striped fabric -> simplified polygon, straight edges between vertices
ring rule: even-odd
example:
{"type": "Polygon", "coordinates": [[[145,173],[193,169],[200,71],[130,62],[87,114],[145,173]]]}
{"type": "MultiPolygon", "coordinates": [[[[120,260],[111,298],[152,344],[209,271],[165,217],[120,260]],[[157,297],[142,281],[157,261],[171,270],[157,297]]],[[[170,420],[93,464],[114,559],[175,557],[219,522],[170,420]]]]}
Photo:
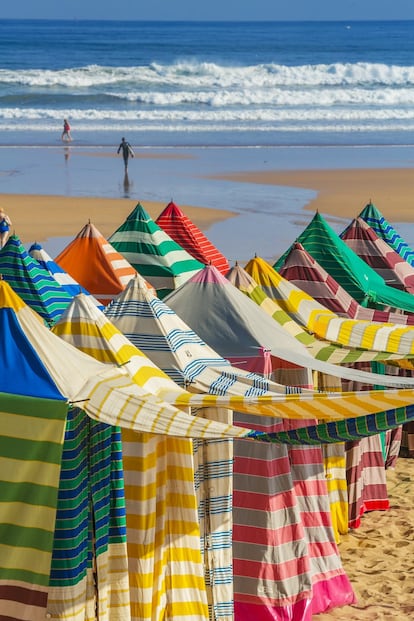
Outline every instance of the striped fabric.
{"type": "Polygon", "coordinates": [[[408,325],[414,325],[414,314],[379,310],[363,307],[343,289],[339,283],[329,274],[319,264],[305,249],[300,243],[295,243],[287,256],[283,265],[278,271],[285,279],[309,295],[323,306],[339,315],[359,320],[408,325]]]}
{"type": "MultiPolygon", "coordinates": [[[[266,294],[276,300],[281,307],[293,318],[315,334],[319,338],[323,338],[342,345],[385,352],[396,353],[411,357],[414,352],[414,329],[410,326],[378,323],[342,318],[317,302],[307,294],[284,278],[262,259],[255,257],[244,268],[264,290],[266,294]]],[[[372,382],[381,384],[381,380],[372,382]]]]}
{"type": "Polygon", "coordinates": [[[50,568],[51,563],[60,469],[67,404],[58,393],[55,399],[44,399],[0,393],[0,490],[0,618],[18,621],[39,621],[45,619],[50,568]]]}
{"type": "Polygon", "coordinates": [[[202,264],[213,264],[224,276],[229,269],[229,263],[225,257],[210,241],[204,234],[183,212],[175,203],[170,202],[156,220],[156,224],[164,230],[170,237],[193,257],[202,264]]]}
{"type": "MultiPolygon", "coordinates": [[[[414,297],[407,292],[398,290],[392,287],[387,286],[381,277],[345,244],[320,214],[317,212],[310,223],[297,239],[320,264],[329,273],[337,280],[350,295],[363,305],[381,309],[385,307],[398,308],[410,312],[414,312],[414,297]]],[[[290,249],[290,247],[279,259],[274,266],[277,271],[281,268],[290,249]]]]}
{"type": "Polygon", "coordinates": [[[48,612],[53,618],[74,621],[99,618],[105,621],[119,620],[126,621],[130,620],[130,610],[126,540],[126,522],[121,439],[120,430],[116,427],[92,421],[81,410],[73,408],[68,413],[62,459],[53,553],[48,596],[48,612]]]}
{"type": "Polygon", "coordinates": [[[135,276],[136,271],[120,253],[108,242],[94,225],[90,221],[54,260],[57,264],[96,298],[101,304],[105,305],[119,293],[123,290],[130,279],[135,276]]]}
{"type": "Polygon", "coordinates": [[[159,297],[163,298],[171,291],[178,287],[203,267],[202,263],[195,259],[191,255],[172,239],[153,221],[140,203],[134,209],[128,216],[124,222],[112,235],[109,240],[113,246],[143,277],[149,281],[156,290],[159,297]]]}
{"type": "MultiPolygon", "coordinates": [[[[275,616],[299,618],[354,601],[353,593],[341,564],[330,519],[330,506],[321,449],[291,448],[287,452],[274,450],[261,458],[259,449],[241,446],[239,442],[235,448],[234,483],[234,553],[235,615],[243,618],[260,618],[275,616]],[[283,522],[281,513],[269,514],[269,509],[284,502],[278,496],[284,492],[294,495],[297,515],[282,516],[290,522],[283,522]],[[299,522],[303,530],[301,541],[306,544],[305,560],[292,554],[299,537],[294,526],[299,522]],[[285,480],[279,482],[273,478],[279,471],[273,466],[279,459],[288,469],[288,474],[282,469],[285,480]],[[284,552],[291,562],[291,566],[280,559],[284,552]],[[312,508],[305,506],[311,497],[312,508]],[[304,576],[306,562],[309,574],[304,576]],[[283,524],[287,526],[285,540],[283,524]],[[275,541],[282,541],[280,548],[275,541]],[[239,449],[248,453],[238,453],[239,449]]],[[[221,354],[227,357],[248,352],[235,352],[235,340],[245,342],[249,330],[250,342],[256,325],[264,326],[266,316],[227,280],[212,266],[207,266],[203,271],[167,297],[166,302],[191,326],[208,342],[213,333],[221,354]],[[186,307],[184,292],[188,288],[186,307]],[[204,337],[201,330],[208,334],[209,339],[204,337]]],[[[246,426],[246,418],[235,409],[235,420],[246,426]]],[[[297,426],[297,421],[284,421],[282,425],[297,426]]],[[[256,428],[257,421],[249,419],[247,426],[256,428]]],[[[283,331],[279,337],[279,349],[282,348],[283,331]]],[[[274,420],[267,420],[264,425],[276,424],[274,420]]],[[[267,330],[262,333],[269,338],[267,330]]]]}
{"type": "MultiPolygon", "coordinates": [[[[228,362],[220,357],[204,343],[160,300],[142,285],[142,280],[138,275],[126,288],[105,310],[105,314],[120,331],[172,379],[182,386],[186,385],[186,377],[191,378],[192,390],[222,394],[228,381],[224,374],[220,381],[221,372],[232,370],[228,362]]],[[[206,586],[211,619],[226,621],[233,619],[232,536],[232,468],[233,444],[227,440],[219,439],[206,441],[194,440],[194,463],[198,510],[206,586]]],[[[218,408],[203,408],[199,413],[206,418],[232,422],[231,411],[218,408]]],[[[235,395],[239,384],[239,394],[244,394],[248,388],[235,375],[233,383],[235,395]]]]}
{"type": "Polygon", "coordinates": [[[0,251],[0,273],[3,280],[7,281],[16,293],[23,299],[26,304],[32,308],[43,318],[45,322],[51,325],[59,318],[65,308],[70,304],[72,297],[38,262],[31,258],[16,235],[11,235],[6,244],[0,251]]]}
{"type": "Polygon", "coordinates": [[[369,265],[383,278],[387,285],[403,290],[414,293],[414,267],[408,263],[381,238],[374,231],[362,218],[356,218],[350,224],[341,234],[340,236],[353,251],[369,265]]]}
{"type": "MultiPolygon", "coordinates": [[[[193,446],[190,439],[140,434],[130,430],[123,430],[123,439],[129,570],[131,609],[131,619],[138,620],[161,618],[166,620],[175,618],[201,620],[208,619],[208,609],[200,547],[200,535],[194,486],[193,446]]],[[[79,296],[54,330],[77,347],[103,361],[113,358],[120,364],[127,362],[134,348],[99,311],[88,316],[79,296]]],[[[140,382],[144,379],[141,365],[133,376],[140,382]]],[[[159,383],[170,381],[159,372],[158,378],[159,383]]]]}
{"type": "MultiPolygon", "coordinates": [[[[88,291],[78,283],[57,264],[44,249],[40,244],[36,242],[29,249],[29,255],[39,263],[69,294],[71,298],[80,293],[87,295],[91,295],[88,291]]],[[[102,306],[93,297],[94,303],[102,308],[102,306]]]]}
{"type": "MultiPolygon", "coordinates": [[[[237,265],[231,269],[227,275],[228,280],[257,304],[268,314],[274,318],[279,324],[300,342],[306,345],[309,352],[317,359],[328,361],[334,364],[350,363],[359,361],[384,360],[397,360],[402,358],[397,354],[389,354],[382,352],[348,348],[333,344],[323,339],[317,339],[301,325],[293,320],[281,307],[276,300],[269,298],[249,273],[240,266],[237,265]]],[[[274,270],[270,266],[262,265],[261,259],[255,259],[259,268],[274,270]]]]}
{"type": "Polygon", "coordinates": [[[387,221],[378,209],[370,202],[362,211],[359,215],[375,232],[380,237],[406,261],[411,265],[414,266],[414,252],[410,247],[392,226],[387,221]]]}

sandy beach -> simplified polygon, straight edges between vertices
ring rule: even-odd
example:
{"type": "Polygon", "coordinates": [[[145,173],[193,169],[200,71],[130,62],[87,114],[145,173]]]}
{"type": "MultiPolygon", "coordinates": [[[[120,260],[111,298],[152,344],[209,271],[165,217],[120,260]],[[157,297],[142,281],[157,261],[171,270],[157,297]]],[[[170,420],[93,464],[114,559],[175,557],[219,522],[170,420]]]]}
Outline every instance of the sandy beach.
{"type": "MultiPolygon", "coordinates": [[[[361,160],[348,159],[349,167],[329,168],[329,153],[325,164],[309,159],[307,168],[305,159],[284,161],[284,169],[275,165],[282,160],[280,150],[273,154],[244,153],[239,158],[211,157],[205,166],[206,155],[171,151],[163,153],[140,151],[126,180],[119,162],[111,152],[72,149],[69,158],[65,149],[16,150],[6,159],[0,149],[0,202],[13,221],[12,229],[24,243],[61,241],[49,251],[53,257],[90,219],[107,238],[123,221],[137,203],[141,202],[152,218],[156,218],[172,198],[230,260],[250,260],[254,248],[264,259],[276,258],[308,223],[314,211],[318,210],[341,230],[371,199],[393,225],[400,223],[398,230],[410,244],[414,239],[414,211],[412,207],[413,169],[406,165],[399,166],[385,157],[370,167],[361,166],[361,160]]],[[[414,460],[399,458],[396,469],[387,473],[390,511],[364,514],[360,528],[343,537],[339,547],[343,564],[358,597],[359,603],[316,616],[321,621],[335,620],[372,621],[391,619],[406,621],[414,618],[413,594],[414,590],[414,460]]]]}
{"type": "Polygon", "coordinates": [[[334,609],[330,612],[314,616],[315,621],[390,621],[411,621],[414,617],[414,514],[413,510],[414,494],[414,459],[398,458],[395,470],[387,470],[387,484],[390,507],[388,511],[367,513],[363,516],[360,528],[342,537],[339,548],[343,565],[352,584],[357,597],[357,604],[334,609]]]}
{"type": "Polygon", "coordinates": [[[107,149],[85,149],[72,147],[0,149],[0,203],[12,219],[14,232],[27,244],[59,238],[60,242],[51,247],[50,253],[56,255],[65,244],[76,235],[89,219],[106,236],[110,236],[139,201],[155,220],[170,200],[174,200],[184,211],[208,236],[230,261],[246,262],[256,253],[270,262],[286,249],[309,222],[314,211],[319,210],[339,233],[371,200],[409,243],[414,243],[414,211],[412,207],[413,169],[407,165],[414,161],[414,152],[397,150],[385,151],[372,150],[320,149],[186,149],[138,149],[126,176],[116,153],[107,149]],[[333,169],[330,161],[338,161],[343,167],[333,169]]]}

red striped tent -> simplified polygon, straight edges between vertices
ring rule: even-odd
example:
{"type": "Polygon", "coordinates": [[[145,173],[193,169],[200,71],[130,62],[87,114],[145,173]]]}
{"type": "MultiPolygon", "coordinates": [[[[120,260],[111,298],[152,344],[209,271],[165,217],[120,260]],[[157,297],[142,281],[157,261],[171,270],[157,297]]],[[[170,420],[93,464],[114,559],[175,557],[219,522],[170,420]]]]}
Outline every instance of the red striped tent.
{"type": "MultiPolygon", "coordinates": [[[[244,442],[236,442],[235,448],[233,511],[233,558],[235,613],[236,618],[269,621],[277,618],[310,621],[312,615],[333,607],[353,603],[354,596],[347,577],[342,567],[332,526],[324,463],[321,447],[289,447],[286,452],[267,447],[254,448],[244,442]],[[298,550],[292,556],[292,546],[298,550]]],[[[258,345],[268,346],[277,333],[277,349],[282,358],[283,341],[286,336],[275,321],[237,289],[212,266],[207,266],[167,297],[166,303],[206,341],[228,359],[243,358],[246,363],[250,357],[258,356],[258,345]],[[264,340],[259,340],[259,331],[264,340]]],[[[234,411],[234,422],[261,430],[272,431],[297,427],[297,421],[277,421],[264,417],[260,420],[234,411]]],[[[309,381],[308,368],[298,370],[299,382],[309,381]]],[[[297,342],[292,338],[288,349],[295,349],[297,342]]]]}
{"type": "Polygon", "coordinates": [[[106,305],[125,288],[130,279],[134,277],[137,272],[120,253],[116,251],[92,223],[88,222],[69,245],[56,257],[55,262],[104,305],[106,305]]]}
{"type": "Polygon", "coordinates": [[[414,314],[401,314],[396,312],[384,311],[363,307],[343,289],[341,285],[316,261],[300,243],[296,242],[292,247],[282,267],[277,270],[279,274],[314,298],[318,302],[330,310],[340,315],[354,319],[386,323],[395,323],[407,325],[414,325],[414,314]]]}
{"type": "MultiPolygon", "coordinates": [[[[387,492],[385,471],[386,465],[395,465],[395,455],[389,464],[385,463],[381,435],[352,442],[347,442],[345,447],[348,496],[348,524],[351,529],[359,527],[362,515],[367,511],[388,509],[389,505],[387,492]]],[[[279,273],[285,278],[303,290],[320,303],[339,315],[368,321],[414,323],[414,315],[405,315],[365,308],[359,305],[339,284],[334,278],[327,273],[299,243],[295,243],[279,273]]],[[[395,441],[399,447],[401,436],[401,429],[393,434],[386,433],[385,440],[390,446],[389,451],[395,451],[395,441]]],[[[364,390],[364,386],[342,380],[342,390],[364,390]]]]}
{"type": "Polygon", "coordinates": [[[385,280],[386,284],[399,289],[414,293],[414,268],[408,263],[393,249],[382,239],[375,232],[362,218],[358,217],[353,220],[340,235],[340,236],[353,251],[369,265],[385,280]]]}
{"type": "Polygon", "coordinates": [[[225,275],[229,269],[229,263],[225,257],[210,241],[204,234],[183,212],[172,200],[165,208],[156,220],[156,224],[160,227],[177,243],[196,259],[206,265],[211,264],[215,266],[219,271],[225,275]]]}

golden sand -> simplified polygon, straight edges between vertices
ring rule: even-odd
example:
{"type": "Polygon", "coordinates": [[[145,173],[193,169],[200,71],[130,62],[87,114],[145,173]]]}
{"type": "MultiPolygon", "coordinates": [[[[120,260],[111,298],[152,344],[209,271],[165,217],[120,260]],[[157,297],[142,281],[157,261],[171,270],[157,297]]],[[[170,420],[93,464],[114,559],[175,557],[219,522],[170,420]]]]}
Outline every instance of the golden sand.
{"type": "MultiPolygon", "coordinates": [[[[137,204],[137,200],[82,197],[0,194],[0,204],[12,219],[11,231],[18,235],[23,243],[42,242],[53,237],[74,237],[89,220],[97,227],[104,237],[109,237],[120,225],[137,204]]],[[[234,216],[234,212],[180,205],[185,214],[201,229],[206,231],[212,223],[234,216]]],[[[151,217],[155,220],[165,207],[164,203],[146,201],[142,204],[151,217]]]]}

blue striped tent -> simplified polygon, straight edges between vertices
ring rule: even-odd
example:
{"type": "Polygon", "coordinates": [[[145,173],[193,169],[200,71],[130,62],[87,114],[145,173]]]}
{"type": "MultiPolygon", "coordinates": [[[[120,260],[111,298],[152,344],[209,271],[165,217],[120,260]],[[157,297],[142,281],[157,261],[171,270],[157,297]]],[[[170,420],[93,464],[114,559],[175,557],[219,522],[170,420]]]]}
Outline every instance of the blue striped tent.
{"type": "MultiPolygon", "coordinates": [[[[42,266],[69,294],[72,298],[80,293],[90,296],[91,294],[71,276],[56,263],[39,243],[36,242],[31,245],[28,252],[30,256],[42,266]]],[[[101,310],[105,307],[101,304],[92,296],[92,300],[101,310]]]]}
{"type": "Polygon", "coordinates": [[[34,309],[44,320],[49,325],[53,324],[60,316],[70,303],[73,297],[52,277],[48,271],[29,255],[17,235],[12,235],[0,252],[0,275],[24,301],[27,305],[34,309]]]}

